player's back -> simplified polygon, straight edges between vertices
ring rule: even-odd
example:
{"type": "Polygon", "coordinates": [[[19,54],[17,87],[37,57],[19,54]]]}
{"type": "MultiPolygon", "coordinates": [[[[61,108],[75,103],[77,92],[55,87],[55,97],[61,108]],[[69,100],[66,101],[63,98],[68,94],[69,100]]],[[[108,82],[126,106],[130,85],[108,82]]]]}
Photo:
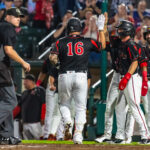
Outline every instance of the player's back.
{"type": "Polygon", "coordinates": [[[57,44],[59,56],[60,64],[60,72],[64,72],[70,70],[80,71],[83,70],[87,70],[88,64],[88,59],[90,51],[99,51],[101,48],[101,43],[97,42],[98,41],[93,40],[90,38],[85,38],[78,35],[71,35],[73,36],[68,36],[56,42],[57,44]]]}

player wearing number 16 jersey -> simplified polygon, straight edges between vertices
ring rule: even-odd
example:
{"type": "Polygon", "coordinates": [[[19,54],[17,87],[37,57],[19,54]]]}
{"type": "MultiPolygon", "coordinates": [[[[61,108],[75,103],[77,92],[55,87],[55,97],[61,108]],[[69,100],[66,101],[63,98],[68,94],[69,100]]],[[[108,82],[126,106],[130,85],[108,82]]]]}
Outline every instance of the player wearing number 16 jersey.
{"type": "Polygon", "coordinates": [[[86,114],[87,92],[87,75],[88,63],[88,59],[90,52],[90,51],[94,51],[99,52],[100,50],[105,48],[105,37],[103,31],[104,24],[105,20],[104,16],[102,15],[100,21],[99,19],[99,24],[101,24],[101,26],[99,34],[100,38],[100,42],[94,40],[90,38],[85,38],[81,36],[80,37],[81,28],[81,24],[79,19],[77,18],[72,18],[68,21],[67,28],[68,36],[61,39],[56,42],[53,46],[50,56],[50,60],[55,63],[57,62],[57,58],[59,58],[60,63],[60,67],[58,81],[58,92],[60,100],[60,109],[62,116],[64,120],[65,131],[65,135],[68,130],[69,132],[69,128],[72,123],[70,111],[70,107],[71,99],[73,98],[75,102],[75,130],[73,138],[74,143],[77,144],[81,144],[83,139],[82,134],[83,128],[86,121],[86,114]]]}

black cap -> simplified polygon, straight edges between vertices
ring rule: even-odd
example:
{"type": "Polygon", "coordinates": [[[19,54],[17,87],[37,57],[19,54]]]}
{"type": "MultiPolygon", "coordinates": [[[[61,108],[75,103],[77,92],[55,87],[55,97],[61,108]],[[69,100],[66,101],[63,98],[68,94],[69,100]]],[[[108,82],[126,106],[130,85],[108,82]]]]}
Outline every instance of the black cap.
{"type": "Polygon", "coordinates": [[[24,17],[24,16],[20,10],[21,9],[15,8],[11,8],[6,11],[6,15],[11,15],[17,17],[24,17]]]}
{"type": "Polygon", "coordinates": [[[32,81],[35,82],[35,76],[32,74],[28,74],[23,78],[21,79],[27,79],[32,81]]]}

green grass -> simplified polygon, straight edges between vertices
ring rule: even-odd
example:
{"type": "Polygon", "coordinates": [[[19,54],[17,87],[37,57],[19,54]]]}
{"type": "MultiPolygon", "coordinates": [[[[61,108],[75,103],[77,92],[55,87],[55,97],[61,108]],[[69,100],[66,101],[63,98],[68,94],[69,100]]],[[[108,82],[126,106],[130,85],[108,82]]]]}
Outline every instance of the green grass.
{"type": "MultiPolygon", "coordinates": [[[[41,140],[22,140],[22,143],[25,144],[73,144],[73,142],[71,141],[55,141],[41,140]]],[[[109,145],[111,144],[105,143],[99,143],[92,141],[83,141],[83,144],[94,144],[105,145],[109,145]]],[[[133,142],[130,144],[120,144],[123,145],[142,145],[137,142],[133,142]]],[[[110,145],[114,145],[116,144],[112,144],[110,145]]],[[[150,146],[150,145],[146,145],[149,146],[150,146]]]]}
{"type": "MultiPolygon", "coordinates": [[[[25,144],[73,144],[73,142],[71,141],[55,141],[41,140],[22,140],[22,143],[25,144]]],[[[96,142],[92,141],[84,141],[83,144],[96,144],[96,142]]]]}

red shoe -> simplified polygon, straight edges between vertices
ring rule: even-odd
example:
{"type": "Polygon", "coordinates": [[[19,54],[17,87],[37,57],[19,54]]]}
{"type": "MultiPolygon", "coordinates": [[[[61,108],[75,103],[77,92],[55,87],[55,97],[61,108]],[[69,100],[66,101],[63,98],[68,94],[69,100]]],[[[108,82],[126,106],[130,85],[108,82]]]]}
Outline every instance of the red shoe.
{"type": "Polygon", "coordinates": [[[50,134],[47,140],[54,141],[56,141],[56,136],[52,134],[50,134]]]}

